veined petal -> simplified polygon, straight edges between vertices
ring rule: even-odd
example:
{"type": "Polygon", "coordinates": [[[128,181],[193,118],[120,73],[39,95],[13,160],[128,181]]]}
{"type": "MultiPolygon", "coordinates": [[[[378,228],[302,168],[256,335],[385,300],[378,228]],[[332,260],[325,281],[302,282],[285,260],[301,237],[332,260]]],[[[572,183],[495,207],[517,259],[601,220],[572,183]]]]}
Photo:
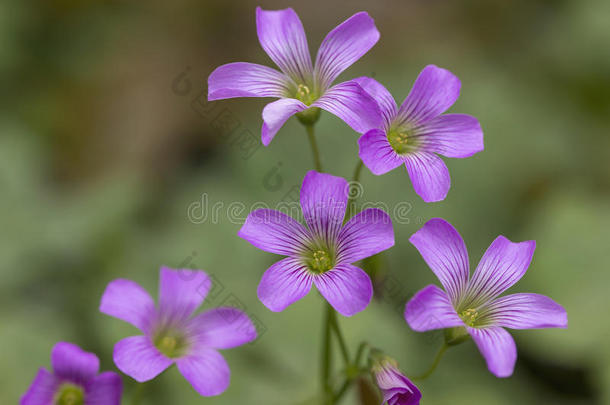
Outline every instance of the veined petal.
{"type": "Polygon", "coordinates": [[[58,342],[53,348],[51,355],[51,363],[55,374],[59,377],[69,379],[76,382],[85,382],[94,377],[99,372],[99,359],[95,354],[84,351],[76,345],[66,342],[58,342]]]}
{"type": "Polygon", "coordinates": [[[25,394],[22,397],[20,401],[20,405],[52,405],[57,390],[61,382],[60,380],[47,370],[41,368],[25,394]]]}
{"type": "Polygon", "coordinates": [[[156,313],[154,301],[145,289],[136,283],[130,280],[122,279],[118,279],[109,283],[103,294],[99,308],[100,312],[122,320],[133,325],[146,334],[150,328],[152,320],[156,313]]]}
{"type": "Polygon", "coordinates": [[[264,107],[262,114],[263,122],[261,137],[263,145],[268,146],[271,141],[279,130],[290,117],[309,108],[303,103],[296,99],[288,98],[284,98],[268,104],[264,107]]]}
{"type": "Polygon", "coordinates": [[[211,73],[208,79],[208,100],[214,100],[241,97],[285,97],[288,93],[291,83],[291,79],[284,74],[274,69],[261,65],[243,62],[237,62],[220,66],[211,73]]]}
{"type": "Polygon", "coordinates": [[[280,312],[293,303],[304,297],[310,290],[312,282],[312,277],[302,262],[294,258],[285,258],[271,266],[264,274],[260,282],[257,290],[257,294],[262,303],[269,309],[274,312],[280,312]]]}
{"type": "Polygon", "coordinates": [[[358,142],[359,146],[359,156],[363,162],[372,173],[376,175],[381,175],[386,173],[405,163],[405,158],[397,154],[391,146],[384,131],[380,129],[372,129],[361,136],[358,142]]]}
{"type": "Polygon", "coordinates": [[[328,88],[341,72],[345,70],[371,49],[378,42],[380,35],[372,18],[365,12],[359,12],[348,19],[329,32],[323,41],[318,51],[315,67],[315,76],[322,89],[328,88]]]}
{"type": "Polygon", "coordinates": [[[385,366],[380,370],[375,372],[374,374],[377,384],[383,395],[384,403],[391,405],[418,405],[422,396],[420,390],[405,376],[397,369],[392,366],[385,366]]]}
{"type": "Polygon", "coordinates": [[[531,293],[518,293],[499,298],[492,302],[485,310],[484,316],[486,320],[498,326],[516,329],[561,328],[567,328],[568,323],[567,314],[564,308],[550,298],[543,295],[531,293]]]}
{"type": "Polygon", "coordinates": [[[391,218],[385,211],[375,208],[370,208],[362,211],[350,219],[341,230],[338,239],[338,245],[337,249],[339,262],[352,263],[373,255],[394,246],[394,233],[391,218]]]}
{"type": "Polygon", "coordinates": [[[85,386],[85,401],[86,405],[120,405],[121,401],[122,387],[122,381],[119,375],[113,372],[104,372],[90,381],[85,386]]]}
{"type": "Polygon", "coordinates": [[[204,312],[194,317],[190,322],[190,328],[195,332],[197,344],[206,347],[217,349],[227,349],[239,346],[250,342],[256,339],[257,334],[255,326],[247,315],[239,309],[230,307],[219,307],[204,312]]]}
{"type": "Polygon", "coordinates": [[[145,336],[133,336],[120,340],[114,347],[113,359],[117,368],[137,381],[141,383],[150,380],[154,378],[170,366],[174,361],[165,356],[154,347],[149,337],[145,336]]]}
{"type": "Polygon", "coordinates": [[[314,237],[319,237],[329,243],[335,242],[341,228],[345,214],[348,199],[349,185],[347,181],[343,178],[313,171],[309,171],[306,175],[303,181],[300,193],[300,201],[304,217],[314,237]]]}
{"type": "Polygon", "coordinates": [[[448,169],[442,159],[433,153],[421,151],[405,156],[405,164],[415,190],[418,195],[426,202],[434,202],[444,200],[450,188],[451,181],[448,169]]]}
{"type": "Polygon", "coordinates": [[[513,372],[517,356],[516,346],[513,338],[505,329],[496,326],[479,329],[467,327],[467,329],[486,361],[489,371],[497,377],[502,378],[511,376],[513,372]]]}
{"type": "Polygon", "coordinates": [[[464,326],[463,322],[459,317],[454,308],[447,294],[435,285],[430,285],[417,292],[406,304],[404,316],[406,321],[413,330],[421,332],[438,329],[442,329],[460,326],[464,326]]]}
{"type": "Polygon", "coordinates": [[[426,223],[421,229],[411,236],[409,240],[418,250],[430,268],[436,275],[447,292],[450,299],[453,304],[457,302],[466,287],[469,275],[469,259],[465,244],[462,238],[455,228],[446,221],[440,218],[433,218],[426,223]]]}
{"type": "Polygon", "coordinates": [[[458,78],[449,71],[438,67],[434,65],[428,65],[421,72],[415,82],[409,94],[404,101],[400,108],[396,119],[397,123],[408,123],[422,124],[431,119],[443,113],[455,103],[459,96],[461,84],[458,78]]]}
{"type": "Polygon", "coordinates": [[[517,282],[525,273],[531,262],[535,248],[535,241],[528,241],[516,243],[512,242],[503,236],[498,236],[489,247],[480,261],[474,274],[469,283],[464,302],[473,307],[482,305],[499,295],[517,282]]]}
{"type": "Polygon", "coordinates": [[[160,271],[159,284],[159,310],[162,317],[173,320],[183,320],[188,318],[203,302],[211,286],[211,281],[205,272],[200,270],[182,269],[171,269],[167,267],[162,267],[160,271]]]}
{"type": "Polygon", "coordinates": [[[258,6],[256,11],[257,33],[261,46],[274,62],[279,66],[282,71],[288,75],[294,80],[300,83],[306,83],[311,80],[313,69],[306,36],[301,22],[298,16],[294,10],[290,8],[279,10],[263,10],[258,6]]]}
{"type": "Polygon", "coordinates": [[[191,355],[178,359],[176,363],[179,371],[200,395],[205,396],[215,396],[220,394],[228,388],[230,381],[230,370],[226,361],[218,351],[208,348],[199,348],[191,355]]]}
{"type": "Polygon", "coordinates": [[[361,269],[350,264],[339,264],[333,269],[324,273],[314,277],[314,283],[322,295],[337,312],[348,317],[360,312],[366,308],[371,300],[373,292],[372,284],[369,276],[361,269]]]}
{"type": "Polygon", "coordinates": [[[268,209],[257,209],[249,214],[244,224],[237,235],[260,249],[269,252],[284,255],[290,255],[297,254],[305,249],[308,241],[311,240],[311,235],[308,229],[300,223],[289,216],[279,211],[268,209]]]}
{"type": "Polygon", "coordinates": [[[465,158],[483,150],[483,133],[477,119],[471,116],[463,114],[445,114],[432,119],[418,129],[415,136],[421,144],[421,148],[426,151],[438,153],[445,156],[455,158],[465,158]]]}
{"type": "Polygon", "coordinates": [[[357,132],[362,133],[374,128],[378,128],[381,124],[382,118],[381,112],[379,107],[373,98],[367,93],[354,81],[348,81],[336,85],[329,89],[310,106],[315,107],[319,107],[337,116],[357,132]]]}
{"type": "Polygon", "coordinates": [[[374,79],[367,77],[360,77],[352,80],[360,85],[363,89],[366,92],[376,101],[379,106],[384,119],[384,123],[388,128],[397,113],[398,108],[394,98],[386,88],[380,83],[374,79]]]}

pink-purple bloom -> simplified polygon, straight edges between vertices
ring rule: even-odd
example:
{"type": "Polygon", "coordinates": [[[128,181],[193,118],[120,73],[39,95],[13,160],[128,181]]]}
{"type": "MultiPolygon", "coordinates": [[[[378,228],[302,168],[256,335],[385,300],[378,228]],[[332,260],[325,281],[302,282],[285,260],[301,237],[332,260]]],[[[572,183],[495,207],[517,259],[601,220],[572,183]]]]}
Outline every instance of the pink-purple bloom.
{"type": "Polygon", "coordinates": [[[252,341],[256,338],[256,329],[246,314],[236,308],[220,307],[194,315],[194,311],[202,304],[212,284],[205,272],[197,270],[175,270],[163,267],[160,271],[159,292],[159,302],[157,307],[149,294],[138,284],[130,280],[118,279],[109,283],[101,300],[100,311],[106,314],[127,322],[138,328],[144,334],[123,339],[115,345],[113,359],[119,369],[139,382],[151,380],[174,363],[180,372],[201,396],[219,395],[226,390],[230,381],[230,368],[218,350],[236,347],[252,341]]]}
{"type": "Polygon", "coordinates": [[[53,347],[51,355],[52,372],[41,368],[28,390],[21,399],[20,405],[119,405],[121,401],[122,387],[122,381],[118,374],[111,372],[104,372],[99,375],[99,358],[93,353],[86,352],[74,344],[65,342],[59,342],[53,347]]]}
{"type": "Polygon", "coordinates": [[[535,240],[515,243],[502,236],[498,236],[483,255],[474,274],[470,276],[468,252],[460,234],[447,222],[440,218],[430,219],[410,240],[443,285],[444,291],[434,285],[430,285],[419,291],[406,305],[405,318],[412,329],[419,331],[447,328],[464,328],[473,339],[487,363],[489,370],[498,377],[507,377],[512,375],[517,355],[515,341],[505,329],[567,328],[567,314],[564,308],[546,296],[530,293],[519,293],[498,297],[506,290],[516,283],[525,273],[531,262],[535,248],[535,240]]]}
{"type": "Polygon", "coordinates": [[[287,257],[272,265],[264,274],[258,288],[258,297],[270,310],[278,312],[305,296],[314,284],[325,299],[342,315],[350,316],[365,309],[371,300],[373,291],[370,278],[363,270],[353,265],[353,263],[394,246],[394,234],[390,217],[382,210],[374,208],[366,209],[355,215],[343,226],[348,198],[348,184],[345,179],[327,174],[310,171],[304,178],[300,193],[300,204],[307,226],[279,211],[268,209],[259,209],[250,213],[238,235],[260,249],[287,257]]]}
{"type": "Polygon", "coordinates": [[[418,405],[422,396],[420,391],[406,376],[402,374],[395,362],[390,360],[383,360],[379,363],[374,365],[372,371],[378,386],[383,396],[383,404],[392,405],[418,405]]]}
{"type": "Polygon", "coordinates": [[[404,164],[409,174],[415,191],[426,202],[442,201],[450,188],[450,178],[448,169],[443,161],[437,154],[453,158],[465,158],[483,150],[483,134],[477,118],[463,114],[442,114],[453,105],[459,96],[461,83],[458,78],[447,70],[429,64],[422,70],[408,95],[400,107],[385,87],[373,79],[365,77],[355,79],[363,89],[376,99],[381,110],[382,118],[382,125],[365,133],[359,140],[359,156],[367,167],[376,175],[384,174],[404,164]]]}
{"type": "Polygon", "coordinates": [[[372,48],[380,37],[372,18],[365,12],[357,13],[332,30],[326,37],[319,48],[315,64],[312,63],[306,36],[301,22],[294,9],[267,11],[258,7],[256,11],[257,33],[261,46],[280,69],[280,71],[261,65],[243,62],[231,63],[218,67],[208,78],[208,100],[214,100],[241,97],[275,97],[280,99],[270,103],[263,109],[262,143],[267,146],[279,130],[290,117],[296,114],[303,123],[311,124],[317,120],[321,109],[328,111],[343,120],[357,132],[362,133],[379,125],[380,121],[378,105],[357,83],[350,81],[331,86],[335,79],[345,70],[372,48]]]}

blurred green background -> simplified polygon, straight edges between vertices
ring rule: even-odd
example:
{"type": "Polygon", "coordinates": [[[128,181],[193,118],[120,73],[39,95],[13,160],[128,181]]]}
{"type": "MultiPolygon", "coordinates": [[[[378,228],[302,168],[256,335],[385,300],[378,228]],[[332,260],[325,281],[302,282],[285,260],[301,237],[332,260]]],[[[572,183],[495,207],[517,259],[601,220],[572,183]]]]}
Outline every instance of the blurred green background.
{"type": "MultiPolygon", "coordinates": [[[[262,337],[254,344],[224,352],[232,370],[232,386],[219,398],[200,398],[174,368],[147,384],[143,404],[304,403],[316,392],[323,306],[316,292],[279,314],[268,311],[255,297],[260,275],[278,258],[256,249],[235,235],[254,203],[276,204],[292,196],[312,162],[305,131],[291,118],[269,147],[254,149],[244,139],[260,137],[262,98],[198,103],[210,72],[221,64],[240,60],[272,65],[256,39],[255,8],[295,8],[303,21],[313,54],[328,31],[359,10],[371,13],[382,35],[378,45],[340,77],[346,79],[362,75],[375,76],[402,102],[419,71],[430,62],[452,70],[462,81],[462,95],[451,111],[476,115],[485,131],[485,151],[469,159],[447,159],[453,183],[446,201],[427,205],[415,194],[403,169],[378,177],[363,171],[364,194],[359,202],[384,202],[392,209],[402,202],[404,222],[395,224],[396,246],[382,256],[384,272],[376,277],[376,299],[362,314],[339,320],[353,348],[363,338],[392,354],[408,374],[424,371],[441,341],[438,333],[419,334],[410,330],[400,313],[408,296],[436,280],[408,239],[428,218],[440,216],[454,224],[467,242],[473,267],[497,234],[516,240],[536,239],[537,249],[529,272],[511,291],[533,291],[552,297],[568,310],[570,327],[566,330],[513,331],[520,352],[513,378],[499,380],[490,374],[472,341],[449,351],[434,376],[420,384],[426,404],[610,404],[610,272],[608,268],[610,232],[610,6],[608,0],[352,1],[202,1],[7,0],[0,3],[0,68],[3,91],[0,115],[0,164],[3,268],[0,277],[0,403],[13,404],[28,387],[39,366],[48,367],[51,347],[60,340],[73,342],[100,355],[103,369],[115,369],[110,356],[115,342],[136,330],[97,311],[104,286],[115,277],[130,278],[156,294],[159,265],[201,268],[211,273],[223,288],[206,306],[236,301],[258,320],[262,337]],[[218,207],[218,218],[212,218],[212,206],[218,207]]],[[[317,129],[324,167],[332,174],[350,177],[357,158],[357,135],[336,117],[324,112],[317,129]]],[[[124,375],[126,404],[135,384],[124,375]]],[[[355,392],[343,402],[358,403],[355,392]]]]}

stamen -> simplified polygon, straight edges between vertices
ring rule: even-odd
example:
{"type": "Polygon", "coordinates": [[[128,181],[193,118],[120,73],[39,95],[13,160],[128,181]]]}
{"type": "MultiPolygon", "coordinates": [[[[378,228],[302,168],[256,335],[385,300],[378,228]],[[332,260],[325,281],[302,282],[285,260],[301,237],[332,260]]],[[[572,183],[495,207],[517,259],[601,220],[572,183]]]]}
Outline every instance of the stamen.
{"type": "Polygon", "coordinates": [[[475,325],[475,322],[479,315],[478,311],[474,308],[470,308],[463,311],[459,314],[460,318],[468,325],[472,327],[473,326],[475,325]]]}
{"type": "Polygon", "coordinates": [[[409,139],[412,135],[411,131],[407,130],[403,130],[399,131],[395,130],[391,130],[387,136],[388,141],[395,152],[399,154],[403,154],[408,152],[413,149],[414,143],[409,139]]]}
{"type": "Polygon", "coordinates": [[[83,388],[79,386],[74,384],[64,384],[59,388],[54,404],[61,405],[84,405],[84,393],[83,388]]]}

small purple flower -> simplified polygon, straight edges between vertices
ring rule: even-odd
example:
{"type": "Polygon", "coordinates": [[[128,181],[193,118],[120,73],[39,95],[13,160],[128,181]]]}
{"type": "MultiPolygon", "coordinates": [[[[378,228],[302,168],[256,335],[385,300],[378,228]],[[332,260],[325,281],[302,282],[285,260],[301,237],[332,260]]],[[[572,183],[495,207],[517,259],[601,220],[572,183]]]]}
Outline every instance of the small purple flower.
{"type": "Polygon", "coordinates": [[[396,363],[391,360],[383,360],[379,363],[374,365],[372,371],[378,386],[382,393],[383,397],[383,403],[390,405],[418,405],[422,396],[420,390],[405,376],[400,371],[396,363]]]}
{"type": "Polygon", "coordinates": [[[300,204],[307,227],[284,213],[268,209],[259,209],[250,213],[238,235],[260,249],[287,257],[271,266],[264,274],[258,288],[258,296],[262,303],[273,311],[278,312],[307,295],[313,283],[328,302],[342,315],[350,316],[365,309],[371,299],[373,290],[370,278],[363,270],[350,264],[394,246],[394,235],[390,217],[383,210],[372,208],[366,209],[355,215],[343,226],[347,202],[348,183],[345,179],[326,174],[311,171],[305,176],[300,193],[300,204]]]}
{"type": "Polygon", "coordinates": [[[426,202],[442,201],[450,188],[450,178],[448,169],[438,154],[453,158],[465,158],[483,150],[483,134],[477,118],[462,114],[441,114],[453,105],[459,96],[461,81],[449,71],[429,64],[422,70],[409,94],[399,109],[394,99],[385,87],[373,79],[365,77],[353,79],[377,101],[381,110],[383,124],[379,128],[368,131],[359,140],[359,156],[367,167],[376,175],[384,174],[403,164],[405,165],[417,194],[426,202]]]}
{"type": "Polygon", "coordinates": [[[132,324],[145,334],[124,339],[115,344],[113,358],[119,369],[139,382],[150,381],[174,363],[180,372],[201,396],[219,395],[226,390],[230,381],[230,371],[227,363],[218,350],[236,347],[252,341],[256,338],[256,330],[248,316],[238,309],[227,307],[215,308],[193,316],[194,311],[202,304],[212,284],[205,272],[194,270],[173,270],[162,266],[160,271],[159,294],[159,303],[156,307],[153,298],[139,285],[131,280],[119,279],[110,282],[103,295],[100,306],[101,312],[132,324]]]}
{"type": "Polygon", "coordinates": [[[460,234],[448,223],[442,219],[436,218],[430,220],[410,238],[411,243],[417,248],[428,265],[439,279],[445,291],[432,284],[419,291],[406,305],[405,319],[413,330],[422,331],[445,328],[458,328],[471,336],[486,360],[489,370],[498,377],[507,377],[512,375],[517,356],[515,343],[511,336],[504,328],[521,329],[552,328],[550,327],[567,328],[567,314],[564,308],[546,296],[530,293],[520,293],[497,297],[516,283],[525,273],[531,262],[535,248],[535,241],[514,243],[503,236],[498,236],[484,254],[474,274],[470,277],[468,252],[460,234]]]}
{"type": "Polygon", "coordinates": [[[306,36],[301,21],[293,9],[266,11],[258,7],[256,11],[257,34],[262,47],[282,72],[265,66],[243,62],[231,63],[218,67],[208,78],[208,100],[214,100],[241,97],[275,97],[280,99],[269,104],[263,110],[262,142],[266,147],[286,121],[295,114],[304,124],[313,124],[318,118],[322,108],[343,120],[357,132],[363,133],[380,125],[379,108],[375,102],[357,83],[350,81],[331,86],[334,80],[345,70],[372,48],[379,38],[379,34],[371,17],[365,12],[357,13],[331,31],[326,37],[319,48],[315,64],[312,64],[306,36]]]}
{"type": "Polygon", "coordinates": [[[95,354],[84,351],[76,345],[65,342],[59,342],[52,348],[51,360],[53,373],[41,368],[28,390],[21,399],[20,405],[120,405],[122,390],[122,381],[118,374],[111,372],[105,372],[98,375],[99,369],[99,359],[95,354]]]}

